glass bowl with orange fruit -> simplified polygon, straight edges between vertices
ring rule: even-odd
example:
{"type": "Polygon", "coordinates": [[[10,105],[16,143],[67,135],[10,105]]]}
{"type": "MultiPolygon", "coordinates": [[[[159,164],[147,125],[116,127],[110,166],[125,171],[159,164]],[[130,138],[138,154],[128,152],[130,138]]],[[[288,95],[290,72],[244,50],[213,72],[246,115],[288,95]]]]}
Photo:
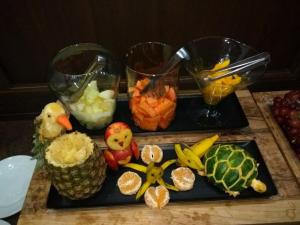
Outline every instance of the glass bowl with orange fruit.
{"type": "MultiPolygon", "coordinates": [[[[191,41],[185,47],[189,53],[191,59],[185,63],[185,68],[194,78],[202,94],[204,101],[211,109],[222,101],[226,97],[238,89],[244,88],[256,82],[264,73],[267,65],[270,61],[270,55],[266,52],[258,54],[258,52],[252,47],[246,44],[230,38],[224,37],[213,36],[209,37],[205,37],[191,41]]],[[[212,115],[210,112],[206,115],[212,115]]]]}
{"type": "Polygon", "coordinates": [[[163,130],[167,128],[175,117],[175,113],[177,102],[178,77],[179,65],[177,65],[169,71],[164,73],[160,72],[161,69],[165,64],[175,53],[174,49],[169,45],[159,42],[144,42],[132,46],[125,55],[126,59],[126,70],[128,90],[129,105],[134,123],[140,128],[147,131],[152,131],[163,130]]]}

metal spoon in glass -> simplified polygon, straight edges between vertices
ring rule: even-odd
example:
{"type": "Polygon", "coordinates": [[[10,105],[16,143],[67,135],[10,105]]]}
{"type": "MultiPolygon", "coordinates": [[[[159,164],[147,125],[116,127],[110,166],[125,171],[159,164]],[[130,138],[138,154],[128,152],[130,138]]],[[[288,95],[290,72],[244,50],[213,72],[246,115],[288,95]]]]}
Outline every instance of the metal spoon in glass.
{"type": "Polygon", "coordinates": [[[188,60],[190,59],[190,56],[187,51],[184,47],[181,47],[168,61],[168,62],[163,65],[158,72],[158,74],[165,73],[167,73],[171,71],[175,66],[183,60],[183,59],[188,60]]]}
{"type": "Polygon", "coordinates": [[[86,71],[85,72],[86,76],[85,77],[81,82],[82,82],[79,87],[77,91],[72,95],[70,97],[70,101],[72,102],[76,102],[82,95],[85,89],[90,82],[95,79],[98,74],[97,75],[97,71],[102,70],[104,67],[106,62],[105,58],[99,55],[97,55],[90,64],[86,71]]]}
{"type": "Polygon", "coordinates": [[[182,47],[159,69],[159,71],[151,77],[150,81],[143,90],[142,93],[145,93],[152,89],[154,89],[156,85],[157,80],[161,77],[160,76],[156,74],[164,74],[170,72],[173,68],[174,70],[175,66],[183,60],[189,60],[190,58],[190,56],[187,51],[184,47],[182,47]]]}
{"type": "Polygon", "coordinates": [[[237,73],[243,73],[250,70],[254,69],[260,66],[265,65],[270,62],[270,54],[267,52],[263,52],[244,59],[231,64],[226,67],[216,70],[202,70],[200,74],[201,77],[204,82],[211,82],[231,75],[237,73]],[[217,73],[218,73],[222,74],[218,76],[210,76],[217,73]]]}

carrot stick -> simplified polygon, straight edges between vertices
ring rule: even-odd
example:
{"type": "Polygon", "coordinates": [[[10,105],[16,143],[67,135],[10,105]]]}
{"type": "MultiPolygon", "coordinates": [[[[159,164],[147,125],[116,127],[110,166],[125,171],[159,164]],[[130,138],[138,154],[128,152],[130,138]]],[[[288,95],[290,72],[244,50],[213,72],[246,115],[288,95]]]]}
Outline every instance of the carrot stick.
{"type": "Polygon", "coordinates": [[[56,120],[57,122],[58,123],[62,126],[68,130],[72,130],[72,124],[70,122],[68,117],[64,114],[59,116],[58,116],[56,120]]]}

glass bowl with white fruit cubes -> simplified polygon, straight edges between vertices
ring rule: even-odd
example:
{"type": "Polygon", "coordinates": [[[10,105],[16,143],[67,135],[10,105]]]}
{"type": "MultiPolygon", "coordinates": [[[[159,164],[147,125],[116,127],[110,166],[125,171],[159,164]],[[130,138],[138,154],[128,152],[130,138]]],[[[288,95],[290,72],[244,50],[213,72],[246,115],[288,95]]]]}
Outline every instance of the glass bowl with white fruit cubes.
{"type": "Polygon", "coordinates": [[[77,120],[88,129],[100,129],[106,127],[113,120],[113,116],[116,109],[116,99],[118,94],[118,90],[120,78],[120,67],[118,62],[109,51],[99,45],[91,43],[82,43],[69,46],[59,51],[50,63],[48,77],[48,81],[49,87],[77,120]]]}

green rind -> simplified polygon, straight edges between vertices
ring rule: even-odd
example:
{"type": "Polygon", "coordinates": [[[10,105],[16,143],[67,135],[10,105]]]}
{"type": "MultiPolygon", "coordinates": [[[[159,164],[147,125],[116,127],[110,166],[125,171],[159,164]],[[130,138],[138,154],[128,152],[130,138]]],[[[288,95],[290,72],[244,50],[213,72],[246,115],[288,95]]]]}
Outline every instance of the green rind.
{"type": "Polygon", "coordinates": [[[233,192],[239,192],[247,188],[251,185],[252,180],[256,178],[258,174],[256,162],[252,156],[241,147],[237,145],[231,144],[218,144],[211,147],[209,151],[204,155],[203,160],[206,175],[209,181],[213,183],[217,187],[222,190],[228,193],[233,192]]]}

